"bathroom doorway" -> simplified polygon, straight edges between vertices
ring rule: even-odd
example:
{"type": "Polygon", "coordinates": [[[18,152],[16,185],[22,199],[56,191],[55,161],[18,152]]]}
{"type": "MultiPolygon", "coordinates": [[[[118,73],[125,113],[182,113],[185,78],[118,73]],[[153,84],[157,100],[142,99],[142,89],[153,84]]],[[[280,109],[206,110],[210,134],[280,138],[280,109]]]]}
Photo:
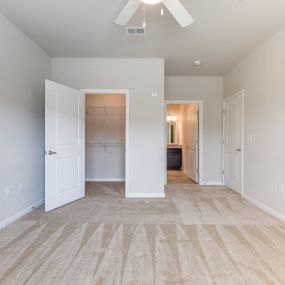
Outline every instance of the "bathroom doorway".
{"type": "Polygon", "coordinates": [[[166,184],[170,185],[185,184],[199,184],[201,181],[201,170],[202,134],[201,130],[202,128],[201,110],[202,112],[202,102],[179,102],[167,101],[165,110],[166,124],[165,130],[166,136],[166,184]]]}

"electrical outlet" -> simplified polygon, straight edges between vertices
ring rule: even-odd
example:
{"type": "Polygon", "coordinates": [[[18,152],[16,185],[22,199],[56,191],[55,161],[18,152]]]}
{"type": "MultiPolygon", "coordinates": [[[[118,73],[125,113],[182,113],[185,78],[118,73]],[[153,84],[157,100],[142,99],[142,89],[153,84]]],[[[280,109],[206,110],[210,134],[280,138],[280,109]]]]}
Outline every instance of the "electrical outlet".
{"type": "Polygon", "coordinates": [[[7,185],[4,190],[5,196],[6,196],[10,195],[11,189],[10,191],[10,187],[11,186],[7,185]]]}
{"type": "Polygon", "coordinates": [[[23,182],[19,182],[18,186],[18,190],[19,192],[23,192],[24,190],[24,183],[23,182]]]}

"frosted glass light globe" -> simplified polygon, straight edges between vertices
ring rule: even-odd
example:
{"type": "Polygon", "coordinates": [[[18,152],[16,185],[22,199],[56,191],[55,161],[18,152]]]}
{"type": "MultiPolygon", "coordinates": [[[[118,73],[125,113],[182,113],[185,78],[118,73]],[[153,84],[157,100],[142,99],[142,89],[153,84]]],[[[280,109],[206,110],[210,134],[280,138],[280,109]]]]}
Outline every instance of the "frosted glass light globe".
{"type": "Polygon", "coordinates": [[[152,5],[157,4],[163,1],[161,0],[141,0],[143,3],[152,5]]]}

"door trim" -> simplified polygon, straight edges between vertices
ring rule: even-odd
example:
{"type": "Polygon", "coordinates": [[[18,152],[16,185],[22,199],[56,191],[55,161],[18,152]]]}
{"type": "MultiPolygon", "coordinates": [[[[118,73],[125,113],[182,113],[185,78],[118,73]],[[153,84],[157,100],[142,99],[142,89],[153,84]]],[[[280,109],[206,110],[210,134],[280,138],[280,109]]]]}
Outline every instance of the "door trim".
{"type": "Polygon", "coordinates": [[[241,168],[242,166],[241,173],[241,194],[243,197],[244,193],[244,151],[245,153],[244,145],[245,147],[244,140],[244,113],[245,105],[244,101],[245,91],[244,89],[230,96],[223,99],[223,145],[222,143],[223,149],[223,166],[222,164],[223,170],[223,183],[226,187],[225,182],[225,172],[224,174],[225,168],[225,143],[224,145],[225,139],[225,116],[226,118],[225,109],[225,103],[237,97],[241,96],[242,100],[242,157],[241,168]]]}
{"type": "MultiPolygon", "coordinates": [[[[203,176],[203,152],[204,148],[203,135],[203,104],[204,104],[203,100],[165,100],[165,104],[164,117],[165,119],[167,115],[167,106],[171,104],[182,104],[180,105],[187,104],[197,104],[199,107],[199,159],[199,164],[198,168],[199,172],[199,185],[203,185],[205,184],[203,176]]],[[[165,185],[167,185],[167,155],[166,151],[164,151],[164,161],[165,185]]],[[[165,149],[167,148],[167,123],[164,119],[165,123],[164,135],[165,139],[165,149]]]]}
{"type": "Polygon", "coordinates": [[[80,89],[81,92],[85,94],[85,96],[90,93],[94,94],[94,95],[98,94],[113,95],[125,95],[126,97],[126,125],[125,142],[125,146],[126,150],[125,155],[125,197],[128,197],[129,193],[129,124],[130,119],[129,114],[129,90],[127,89],[80,89]]]}

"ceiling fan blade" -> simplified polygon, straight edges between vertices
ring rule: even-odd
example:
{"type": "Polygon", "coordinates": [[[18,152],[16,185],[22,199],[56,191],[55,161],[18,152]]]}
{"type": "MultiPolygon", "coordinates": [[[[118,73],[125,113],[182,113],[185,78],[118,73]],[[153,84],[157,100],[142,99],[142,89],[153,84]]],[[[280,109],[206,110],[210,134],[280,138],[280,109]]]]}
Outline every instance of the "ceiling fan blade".
{"type": "Polygon", "coordinates": [[[116,24],[121,25],[126,25],[135,13],[139,7],[141,3],[141,0],[129,0],[128,2],[119,15],[115,22],[116,24]]]}
{"type": "Polygon", "coordinates": [[[188,26],[193,23],[194,20],[193,19],[189,13],[180,2],[179,0],[163,0],[163,3],[169,11],[177,21],[183,28],[188,26]]]}

